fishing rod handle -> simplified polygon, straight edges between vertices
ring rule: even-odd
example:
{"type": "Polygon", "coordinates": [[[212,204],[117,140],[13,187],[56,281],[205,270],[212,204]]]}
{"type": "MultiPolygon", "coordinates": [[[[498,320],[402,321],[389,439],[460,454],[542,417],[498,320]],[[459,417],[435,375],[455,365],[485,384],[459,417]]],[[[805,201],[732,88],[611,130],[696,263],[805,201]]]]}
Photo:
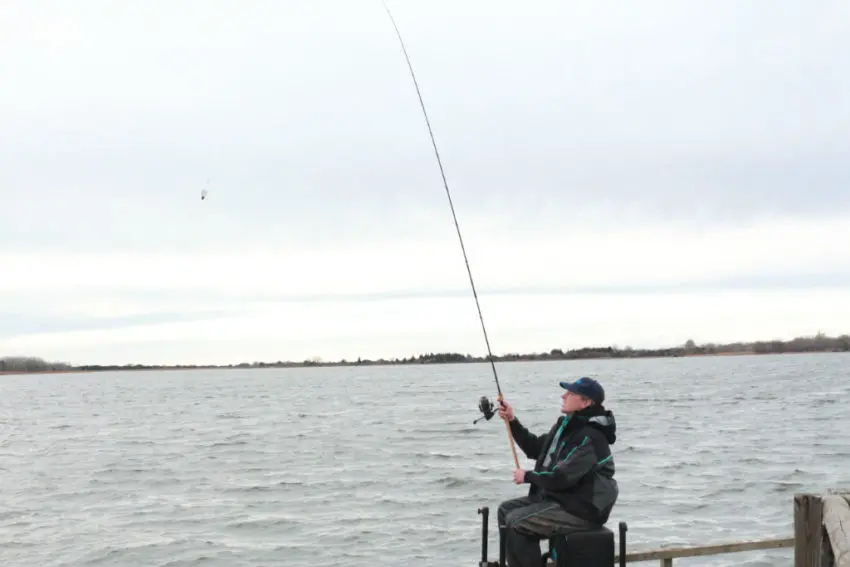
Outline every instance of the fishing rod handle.
{"type": "MultiPolygon", "coordinates": [[[[514,461],[516,470],[520,468],[520,467],[516,450],[515,443],[510,427],[509,421],[504,421],[506,428],[514,461]]],[[[500,392],[497,398],[497,400],[501,406],[503,401],[503,397],[500,392]]]]}

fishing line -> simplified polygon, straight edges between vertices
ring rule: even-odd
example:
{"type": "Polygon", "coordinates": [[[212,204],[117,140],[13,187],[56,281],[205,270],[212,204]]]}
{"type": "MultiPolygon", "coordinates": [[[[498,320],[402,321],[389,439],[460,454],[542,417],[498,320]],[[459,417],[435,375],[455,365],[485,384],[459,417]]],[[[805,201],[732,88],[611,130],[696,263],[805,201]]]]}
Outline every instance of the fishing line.
{"type": "MultiPolygon", "coordinates": [[[[436,141],[413,67],[399,29],[385,0],[383,4],[397,35],[403,53],[418,97],[440,172],[459,241],[465,264],[488,354],[488,359],[490,363],[498,394],[497,399],[501,403],[503,397],[481,308],[473,277],[450,191],[436,141]]],[[[487,397],[483,397],[479,402],[479,408],[488,421],[495,412],[487,397]]],[[[505,422],[516,468],[520,468],[509,423],[505,422]]]]}

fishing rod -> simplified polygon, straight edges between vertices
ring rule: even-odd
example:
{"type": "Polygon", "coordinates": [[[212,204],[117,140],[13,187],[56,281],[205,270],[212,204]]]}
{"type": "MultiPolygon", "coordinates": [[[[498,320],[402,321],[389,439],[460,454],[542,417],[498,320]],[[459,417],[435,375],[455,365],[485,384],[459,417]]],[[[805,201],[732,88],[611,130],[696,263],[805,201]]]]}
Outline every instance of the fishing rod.
{"type": "MultiPolygon", "coordinates": [[[[397,35],[403,53],[419,100],[441,175],[463,256],[472,292],[475,302],[488,354],[488,359],[490,363],[498,394],[497,399],[501,406],[503,397],[482,312],[469,262],[445,173],[435,138],[415,73],[399,29],[391,12],[385,0],[383,0],[383,4],[397,35]]],[[[493,405],[485,395],[479,401],[479,409],[483,414],[482,418],[475,420],[473,424],[483,418],[489,421],[495,413],[493,405]]],[[[506,420],[505,424],[516,469],[520,468],[515,446],[509,423],[506,420]]]]}

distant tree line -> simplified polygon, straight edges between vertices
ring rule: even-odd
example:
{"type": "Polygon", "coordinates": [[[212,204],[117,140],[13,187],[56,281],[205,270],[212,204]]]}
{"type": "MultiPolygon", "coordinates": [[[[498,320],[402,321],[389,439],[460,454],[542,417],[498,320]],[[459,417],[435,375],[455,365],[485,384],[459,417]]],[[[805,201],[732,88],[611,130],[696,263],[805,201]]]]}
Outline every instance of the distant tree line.
{"type": "Polygon", "coordinates": [[[0,372],[41,372],[70,370],[72,366],[64,363],[54,362],[47,362],[41,358],[35,357],[12,356],[0,358],[0,372]]]}
{"type": "MultiPolygon", "coordinates": [[[[601,346],[565,350],[556,347],[547,352],[522,354],[510,353],[492,357],[497,362],[552,360],[643,358],[754,354],[768,354],[830,352],[850,352],[850,335],[831,337],[820,333],[809,337],[799,337],[786,341],[779,340],[717,344],[713,343],[697,344],[691,339],[680,346],[656,349],[636,349],[631,347],[601,346]]],[[[427,364],[468,363],[486,362],[488,358],[459,353],[446,352],[421,354],[404,358],[342,360],[328,363],[317,357],[298,362],[290,361],[240,363],[227,365],[74,365],[58,362],[49,362],[37,357],[10,357],[0,358],[0,373],[23,373],[84,371],[238,368],[266,368],[427,364]]]]}

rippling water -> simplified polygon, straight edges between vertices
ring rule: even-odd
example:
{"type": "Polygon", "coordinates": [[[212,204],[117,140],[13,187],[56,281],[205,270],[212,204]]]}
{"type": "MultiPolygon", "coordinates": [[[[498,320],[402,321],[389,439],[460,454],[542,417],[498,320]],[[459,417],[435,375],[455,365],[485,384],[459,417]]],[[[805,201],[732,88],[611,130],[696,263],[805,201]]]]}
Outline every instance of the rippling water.
{"type": "MultiPolygon", "coordinates": [[[[526,492],[511,483],[512,459],[504,426],[496,419],[473,426],[480,394],[495,395],[489,365],[145,372],[0,377],[0,564],[12,566],[234,566],[305,565],[388,566],[392,565],[475,566],[480,553],[480,506],[489,505],[494,514],[499,501],[526,492]]],[[[622,495],[610,522],[628,521],[630,550],[791,535],[793,493],[849,487],[850,440],[840,424],[850,411],[850,357],[843,354],[499,364],[504,395],[533,430],[547,429],[559,413],[558,379],[591,373],[603,381],[618,419],[619,437],[614,449],[622,495]]],[[[676,561],[682,565],[791,565],[790,549],[676,561]]],[[[492,518],[491,560],[498,545],[492,518]]]]}

